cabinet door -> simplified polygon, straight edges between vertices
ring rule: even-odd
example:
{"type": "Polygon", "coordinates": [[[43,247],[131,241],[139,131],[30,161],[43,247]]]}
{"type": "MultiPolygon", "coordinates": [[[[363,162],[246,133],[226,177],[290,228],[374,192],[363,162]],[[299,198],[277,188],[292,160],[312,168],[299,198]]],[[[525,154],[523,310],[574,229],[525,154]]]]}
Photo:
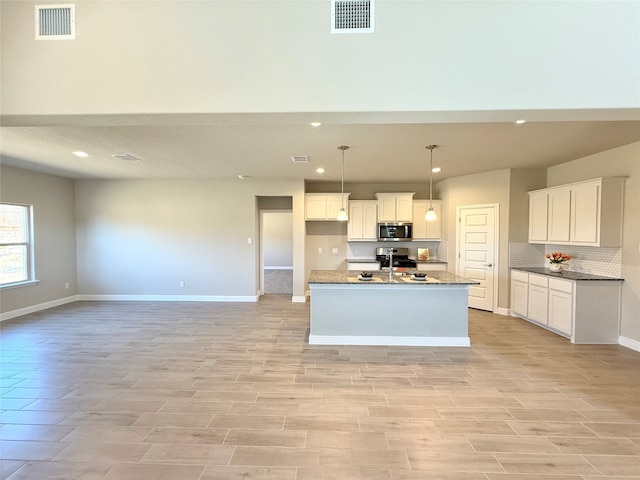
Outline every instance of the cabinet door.
{"type": "Polygon", "coordinates": [[[305,220],[326,220],[326,197],[319,195],[305,195],[305,220]]]}
{"type": "Polygon", "coordinates": [[[567,335],[571,335],[573,319],[573,295],[570,293],[549,289],[548,294],[548,325],[553,328],[567,335]]]}
{"type": "Polygon", "coordinates": [[[396,221],[401,222],[412,222],[413,218],[413,200],[411,195],[403,195],[396,198],[396,221]]]}
{"type": "Polygon", "coordinates": [[[378,236],[377,219],[377,202],[373,201],[368,201],[363,203],[362,218],[362,239],[376,241],[378,236]]]}
{"type": "Polygon", "coordinates": [[[511,287],[511,310],[515,313],[526,318],[528,314],[528,284],[526,283],[515,280],[512,280],[511,287]]]}
{"type": "Polygon", "coordinates": [[[571,191],[568,187],[549,190],[548,199],[548,240],[551,242],[568,242],[570,239],[570,223],[571,201],[571,191]]]}
{"type": "Polygon", "coordinates": [[[533,192],[529,194],[529,243],[546,242],[547,238],[548,218],[548,195],[546,191],[542,192],[533,192]]]}
{"type": "Polygon", "coordinates": [[[571,189],[571,241],[582,243],[597,243],[599,240],[599,234],[600,188],[600,184],[595,182],[575,185],[571,189]]]}
{"type": "Polygon", "coordinates": [[[413,239],[416,240],[427,239],[427,220],[426,222],[425,217],[428,207],[428,201],[421,200],[417,200],[413,202],[413,239]]]}
{"type": "Polygon", "coordinates": [[[396,201],[395,197],[388,196],[390,197],[383,197],[379,198],[378,203],[378,222],[392,222],[396,221],[396,201]]]}
{"type": "Polygon", "coordinates": [[[428,239],[441,240],[442,224],[442,205],[441,201],[433,201],[432,205],[435,212],[437,216],[437,219],[432,221],[426,221],[427,235],[428,239]]]}
{"type": "Polygon", "coordinates": [[[548,316],[548,288],[537,285],[528,284],[528,318],[535,320],[546,325],[548,316]]]}
{"type": "Polygon", "coordinates": [[[348,240],[363,240],[363,212],[364,206],[362,202],[355,201],[351,201],[349,204],[348,236],[348,240]]]}
{"type": "Polygon", "coordinates": [[[348,212],[348,202],[346,194],[345,195],[344,201],[341,194],[330,194],[326,196],[327,201],[327,205],[326,212],[327,219],[336,219],[340,210],[343,206],[348,212]]]}

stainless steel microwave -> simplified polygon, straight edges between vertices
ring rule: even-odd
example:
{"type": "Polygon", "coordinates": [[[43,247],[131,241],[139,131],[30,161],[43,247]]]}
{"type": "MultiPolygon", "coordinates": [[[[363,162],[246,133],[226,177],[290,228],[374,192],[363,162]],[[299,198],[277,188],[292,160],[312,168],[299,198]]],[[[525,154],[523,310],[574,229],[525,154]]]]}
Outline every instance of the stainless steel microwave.
{"type": "Polygon", "coordinates": [[[378,224],[378,241],[410,241],[412,238],[412,223],[391,223],[387,222],[378,224]]]}

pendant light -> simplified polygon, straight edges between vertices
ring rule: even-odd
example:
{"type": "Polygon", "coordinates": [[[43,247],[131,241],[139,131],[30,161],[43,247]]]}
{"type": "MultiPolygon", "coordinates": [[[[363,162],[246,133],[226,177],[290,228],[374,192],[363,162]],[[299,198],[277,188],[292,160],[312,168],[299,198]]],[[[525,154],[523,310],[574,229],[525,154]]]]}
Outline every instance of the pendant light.
{"type": "Polygon", "coordinates": [[[341,151],[342,161],[342,166],[341,189],[341,195],[342,205],[337,216],[337,221],[347,221],[348,219],[344,204],[344,152],[350,147],[343,145],[336,147],[341,151]]]}
{"type": "Polygon", "coordinates": [[[432,221],[437,220],[437,215],[433,208],[432,203],[433,198],[432,197],[432,191],[433,169],[433,149],[437,148],[437,145],[427,145],[426,147],[430,152],[430,170],[429,185],[430,201],[428,210],[425,216],[426,221],[432,221]]]}

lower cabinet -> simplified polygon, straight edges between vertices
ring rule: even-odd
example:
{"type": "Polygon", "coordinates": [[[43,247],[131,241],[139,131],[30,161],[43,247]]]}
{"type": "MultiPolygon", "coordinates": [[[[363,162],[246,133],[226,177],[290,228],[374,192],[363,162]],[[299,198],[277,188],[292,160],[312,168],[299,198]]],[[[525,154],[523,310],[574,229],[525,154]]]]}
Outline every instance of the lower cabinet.
{"type": "Polygon", "coordinates": [[[511,270],[511,310],[512,314],[567,337],[574,343],[614,344],[618,342],[620,306],[619,299],[621,282],[617,280],[566,280],[540,274],[511,270]]]}
{"type": "Polygon", "coordinates": [[[356,263],[352,262],[347,262],[348,270],[370,271],[371,270],[380,270],[380,262],[372,262],[368,263],[360,262],[356,263]]]}
{"type": "Polygon", "coordinates": [[[447,269],[447,263],[417,263],[417,270],[420,271],[446,271],[447,269]]]}

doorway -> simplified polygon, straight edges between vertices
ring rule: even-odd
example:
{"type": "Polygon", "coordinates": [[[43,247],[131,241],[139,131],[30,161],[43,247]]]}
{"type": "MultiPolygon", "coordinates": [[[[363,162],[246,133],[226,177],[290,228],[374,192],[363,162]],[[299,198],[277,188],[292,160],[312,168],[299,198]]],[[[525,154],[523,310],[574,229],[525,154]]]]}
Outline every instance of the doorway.
{"type": "Polygon", "coordinates": [[[270,294],[293,295],[293,214],[291,206],[292,202],[292,197],[259,197],[260,223],[260,294],[270,294]]]}
{"type": "Polygon", "coordinates": [[[493,312],[497,303],[498,283],[498,256],[499,234],[499,205],[494,203],[489,205],[459,206],[456,210],[458,220],[456,236],[457,242],[457,274],[464,277],[480,282],[480,285],[471,285],[469,291],[469,307],[493,312]]]}

